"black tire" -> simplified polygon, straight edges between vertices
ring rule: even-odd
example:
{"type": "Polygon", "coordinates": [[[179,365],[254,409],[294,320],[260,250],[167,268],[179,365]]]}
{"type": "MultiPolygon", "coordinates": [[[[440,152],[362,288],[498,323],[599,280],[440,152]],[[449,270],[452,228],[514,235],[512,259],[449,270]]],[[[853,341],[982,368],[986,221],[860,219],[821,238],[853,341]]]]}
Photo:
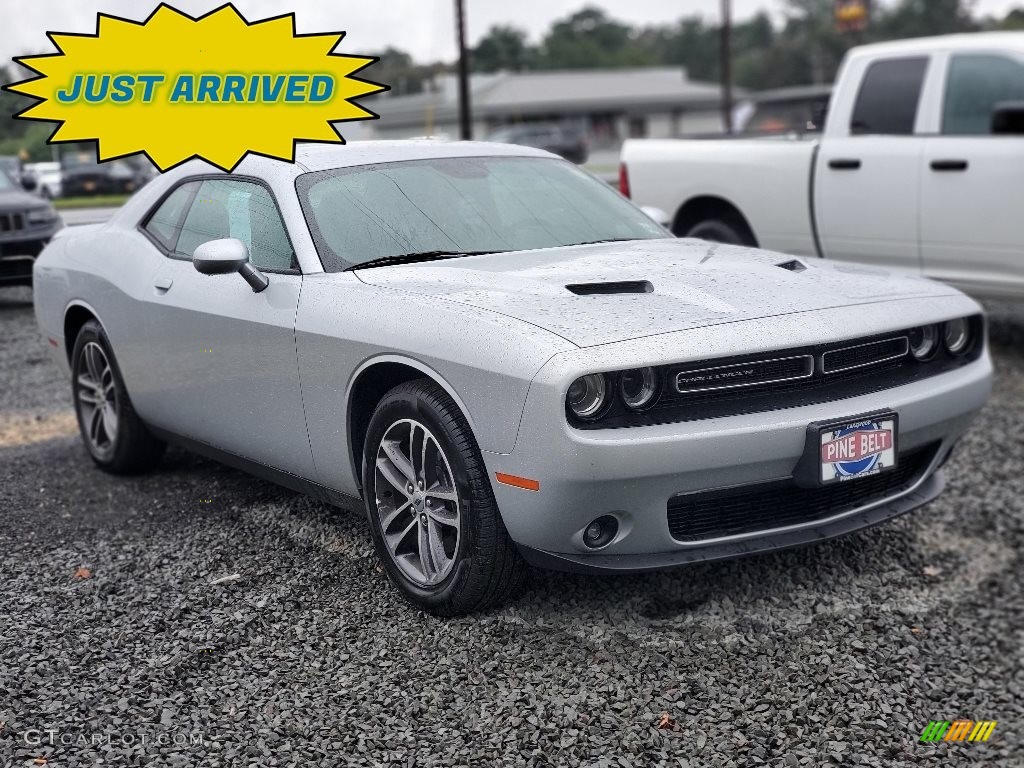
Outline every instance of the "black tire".
{"type": "MultiPolygon", "coordinates": [[[[167,446],[150,433],[135,411],[125,386],[108,338],[102,326],[96,320],[89,320],[82,327],[75,341],[71,359],[73,401],[83,442],[94,462],[103,470],[116,474],[138,474],[156,467],[167,446]],[[116,425],[113,437],[104,433],[108,439],[103,447],[98,446],[90,436],[90,425],[85,422],[91,401],[87,399],[91,395],[98,400],[100,395],[84,385],[79,373],[88,368],[84,356],[91,345],[98,345],[102,350],[109,365],[109,377],[107,402],[113,402],[115,416],[112,420],[116,425]]],[[[96,419],[102,424],[104,418],[100,414],[96,419]]]]}
{"type": "MultiPolygon", "coordinates": [[[[479,449],[463,414],[445,391],[429,378],[404,383],[390,390],[378,404],[370,421],[364,446],[362,474],[366,509],[377,554],[390,580],[411,604],[436,616],[456,616],[484,610],[502,604],[510,598],[521,583],[525,566],[502,521],[479,449]],[[385,435],[407,421],[423,425],[443,453],[442,458],[450,469],[458,499],[458,539],[451,555],[450,573],[436,584],[424,585],[416,582],[399,567],[385,540],[378,495],[393,495],[392,487],[382,480],[378,485],[377,457],[385,435]]],[[[424,514],[410,508],[413,525],[418,516],[427,525],[424,514]]],[[[419,527],[414,527],[409,535],[419,535],[419,527]]]]}
{"type": "Polygon", "coordinates": [[[723,214],[722,218],[712,218],[701,221],[691,226],[682,236],[727,244],[751,246],[755,244],[747,226],[737,217],[723,214]]]}

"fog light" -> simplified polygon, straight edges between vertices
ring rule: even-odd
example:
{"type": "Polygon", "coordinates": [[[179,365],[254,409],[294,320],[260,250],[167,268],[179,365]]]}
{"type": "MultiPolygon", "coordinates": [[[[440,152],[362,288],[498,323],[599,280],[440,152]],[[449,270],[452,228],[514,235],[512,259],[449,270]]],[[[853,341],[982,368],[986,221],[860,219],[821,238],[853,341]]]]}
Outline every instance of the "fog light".
{"type": "Polygon", "coordinates": [[[615,536],[618,530],[618,522],[615,517],[609,515],[605,515],[594,520],[584,529],[583,536],[583,541],[586,546],[590,548],[597,548],[602,547],[610,543],[615,536]]]}

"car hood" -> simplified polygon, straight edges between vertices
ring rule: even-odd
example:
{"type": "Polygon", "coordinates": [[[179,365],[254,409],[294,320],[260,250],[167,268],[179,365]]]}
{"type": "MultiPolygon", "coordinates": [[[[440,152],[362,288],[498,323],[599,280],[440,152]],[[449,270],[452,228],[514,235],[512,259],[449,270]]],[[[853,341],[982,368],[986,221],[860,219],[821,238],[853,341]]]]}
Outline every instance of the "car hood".
{"type": "Polygon", "coordinates": [[[513,252],[358,270],[357,277],[367,284],[423,295],[497,312],[548,330],[581,347],[591,346],[723,323],[890,300],[956,294],[955,290],[913,275],[903,275],[881,269],[791,256],[755,249],[673,238],[610,243],[513,252]]]}
{"type": "Polygon", "coordinates": [[[0,210],[24,210],[30,208],[46,207],[47,203],[43,199],[27,192],[16,189],[9,190],[0,190],[0,210]]]}

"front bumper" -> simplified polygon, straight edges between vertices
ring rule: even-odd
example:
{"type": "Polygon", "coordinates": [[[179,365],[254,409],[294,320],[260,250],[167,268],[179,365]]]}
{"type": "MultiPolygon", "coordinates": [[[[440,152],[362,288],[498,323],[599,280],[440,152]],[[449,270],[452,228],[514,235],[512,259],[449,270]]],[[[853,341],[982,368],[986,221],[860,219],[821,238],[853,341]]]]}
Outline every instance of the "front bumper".
{"type": "Polygon", "coordinates": [[[31,284],[33,266],[35,261],[56,229],[41,236],[34,236],[28,239],[8,240],[0,240],[0,286],[5,285],[31,284]]]}
{"type": "Polygon", "coordinates": [[[990,395],[992,366],[986,351],[980,359],[953,371],[887,390],[831,402],[767,412],[652,426],[582,431],[566,424],[559,373],[542,370],[530,391],[515,449],[509,454],[484,454],[491,477],[498,472],[540,480],[540,491],[534,492],[492,482],[506,527],[528,560],[546,567],[574,570],[623,571],[650,570],[792,546],[844,534],[888,519],[931,501],[943,488],[938,469],[990,395]],[[804,523],[694,541],[678,541],[669,530],[668,501],[682,494],[759,484],[791,478],[804,451],[808,425],[882,410],[898,413],[901,452],[931,446],[935,450],[925,469],[910,483],[883,497],[874,497],[862,505],[804,523]],[[620,523],[615,539],[597,551],[584,546],[582,532],[592,520],[609,513],[620,523]]]}

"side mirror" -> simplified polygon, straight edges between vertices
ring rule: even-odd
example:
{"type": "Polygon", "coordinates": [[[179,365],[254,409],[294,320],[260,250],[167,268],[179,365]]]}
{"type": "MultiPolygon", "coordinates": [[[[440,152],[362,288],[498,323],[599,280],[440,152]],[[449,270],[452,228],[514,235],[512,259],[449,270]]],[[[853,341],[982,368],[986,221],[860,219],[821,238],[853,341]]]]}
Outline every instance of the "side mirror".
{"type": "Polygon", "coordinates": [[[25,172],[21,174],[20,182],[21,181],[22,188],[29,192],[34,192],[39,188],[38,180],[35,175],[29,172],[25,172]]]}
{"type": "Polygon", "coordinates": [[[671,223],[669,215],[663,210],[659,208],[651,206],[642,206],[641,209],[646,215],[660,225],[666,228],[669,228],[671,223]]]}
{"type": "Polygon", "coordinates": [[[995,135],[1024,135],[1024,102],[1003,102],[997,104],[993,110],[991,125],[991,132],[995,135]]]}
{"type": "Polygon", "coordinates": [[[217,275],[239,273],[256,293],[266,289],[269,284],[268,279],[250,264],[247,246],[240,240],[233,238],[226,238],[206,242],[197,247],[192,258],[193,267],[199,272],[208,275],[217,275]]]}

